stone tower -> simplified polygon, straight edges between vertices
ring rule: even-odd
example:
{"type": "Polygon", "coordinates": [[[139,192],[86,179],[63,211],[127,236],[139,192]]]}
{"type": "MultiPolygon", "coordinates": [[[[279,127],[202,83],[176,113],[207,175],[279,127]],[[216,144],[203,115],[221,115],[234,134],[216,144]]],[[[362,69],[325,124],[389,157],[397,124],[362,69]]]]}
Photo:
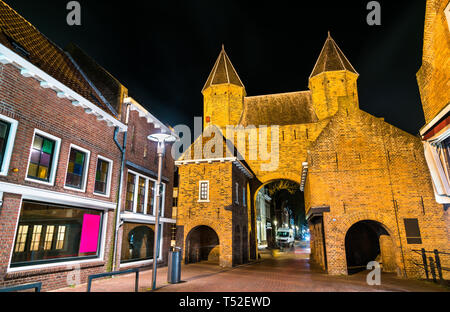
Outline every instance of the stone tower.
{"type": "Polygon", "coordinates": [[[238,125],[243,108],[244,98],[246,94],[245,88],[222,45],[222,49],[208,78],[202,91],[204,98],[204,116],[203,125],[205,129],[210,125],[215,125],[222,129],[229,125],[238,125]]]}
{"type": "Polygon", "coordinates": [[[358,74],[337,45],[328,32],[328,36],[313,70],[309,78],[309,88],[311,91],[314,109],[317,116],[320,120],[333,116],[338,110],[340,106],[350,110],[358,107],[357,82],[358,74]]]}

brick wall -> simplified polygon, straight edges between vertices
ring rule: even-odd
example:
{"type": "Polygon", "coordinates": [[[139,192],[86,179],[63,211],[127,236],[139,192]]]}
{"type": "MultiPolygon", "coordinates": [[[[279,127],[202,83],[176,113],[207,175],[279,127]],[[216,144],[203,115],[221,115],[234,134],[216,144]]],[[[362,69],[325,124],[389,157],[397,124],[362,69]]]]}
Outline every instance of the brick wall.
{"type": "MultiPolygon", "coordinates": [[[[85,197],[114,203],[116,198],[120,164],[120,153],[113,140],[114,129],[107,126],[105,122],[97,120],[95,116],[86,114],[82,108],[73,106],[69,100],[58,98],[54,91],[40,87],[39,82],[32,78],[23,77],[18,69],[10,65],[0,65],[0,113],[18,121],[18,127],[8,175],[4,177],[0,177],[0,181],[25,185],[32,187],[85,197]],[[25,180],[28,164],[29,154],[35,128],[60,138],[61,145],[54,186],[43,185],[25,180]],[[91,151],[86,191],[80,192],[69,190],[64,188],[70,145],[72,143],[91,151]],[[109,198],[93,194],[94,189],[97,155],[101,155],[113,161],[111,189],[109,198]]],[[[0,211],[0,229],[1,245],[0,268],[0,286],[6,286],[35,281],[42,281],[44,290],[54,289],[67,286],[67,274],[71,274],[71,269],[65,266],[57,266],[45,269],[20,271],[6,274],[21,206],[21,196],[13,194],[4,194],[4,204],[0,211]]],[[[80,272],[81,282],[86,281],[86,275],[102,272],[106,269],[106,263],[110,255],[110,246],[109,242],[112,238],[112,230],[114,211],[109,211],[108,216],[104,260],[82,264],[80,272]]],[[[122,139],[121,133],[118,140],[122,139]]]]}
{"type": "Polygon", "coordinates": [[[426,123],[428,123],[445,107],[449,104],[450,100],[449,84],[450,78],[450,44],[449,27],[445,15],[444,10],[448,3],[446,0],[428,0],[426,3],[426,10],[424,36],[423,55],[422,65],[417,74],[417,77],[426,123]]]}
{"type": "Polygon", "coordinates": [[[307,209],[325,204],[330,206],[330,212],[324,214],[328,272],[332,274],[346,274],[345,243],[345,236],[351,225],[362,220],[373,220],[383,224],[394,243],[397,266],[402,274],[406,271],[408,277],[421,277],[421,273],[411,262],[421,260],[410,250],[424,248],[428,250],[436,249],[448,251],[448,235],[445,229],[445,218],[442,206],[435,203],[431,181],[422,150],[420,139],[400,130],[365,112],[355,109],[347,115],[345,111],[339,111],[324,130],[312,147],[308,159],[310,164],[307,187],[307,209]],[[423,244],[407,244],[403,218],[418,218],[423,244]]]}

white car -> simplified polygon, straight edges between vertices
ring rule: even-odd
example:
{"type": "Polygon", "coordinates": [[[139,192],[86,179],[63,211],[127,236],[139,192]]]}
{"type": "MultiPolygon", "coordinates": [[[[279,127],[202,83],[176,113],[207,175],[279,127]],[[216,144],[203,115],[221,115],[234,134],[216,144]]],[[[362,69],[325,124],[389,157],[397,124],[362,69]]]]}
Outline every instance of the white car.
{"type": "Polygon", "coordinates": [[[279,228],[276,235],[276,240],[280,247],[290,247],[294,246],[295,239],[294,238],[294,233],[293,229],[285,228],[279,228]]]}

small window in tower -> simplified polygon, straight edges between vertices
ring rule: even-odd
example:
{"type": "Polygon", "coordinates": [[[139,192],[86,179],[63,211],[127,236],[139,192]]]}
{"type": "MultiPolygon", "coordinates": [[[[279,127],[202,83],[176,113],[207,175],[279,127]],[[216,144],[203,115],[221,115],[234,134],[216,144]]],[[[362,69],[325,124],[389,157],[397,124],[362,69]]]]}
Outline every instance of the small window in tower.
{"type": "Polygon", "coordinates": [[[209,181],[200,181],[199,184],[199,201],[201,202],[205,202],[209,201],[209,181]]]}

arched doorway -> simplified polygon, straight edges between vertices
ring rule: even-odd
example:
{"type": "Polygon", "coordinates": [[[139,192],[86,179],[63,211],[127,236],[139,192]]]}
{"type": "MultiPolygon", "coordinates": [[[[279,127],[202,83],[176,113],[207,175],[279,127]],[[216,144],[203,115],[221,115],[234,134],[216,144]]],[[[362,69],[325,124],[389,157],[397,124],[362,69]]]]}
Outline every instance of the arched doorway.
{"type": "Polygon", "coordinates": [[[267,248],[271,249],[283,247],[283,248],[295,245],[294,238],[299,244],[297,245],[306,251],[309,250],[309,229],[306,221],[304,195],[303,191],[300,188],[299,182],[293,180],[281,178],[267,181],[258,188],[254,196],[254,204],[256,216],[256,241],[261,254],[267,248]],[[277,241],[277,231],[283,231],[282,234],[277,241]]]}
{"type": "Polygon", "coordinates": [[[212,263],[218,263],[220,255],[219,238],[216,232],[212,228],[207,226],[202,225],[198,226],[191,230],[187,236],[186,240],[185,263],[194,263],[202,261],[208,261],[212,263]]]}
{"type": "Polygon", "coordinates": [[[395,250],[392,239],[384,226],[378,222],[370,220],[363,220],[352,225],[346,233],[345,242],[346,257],[348,274],[352,274],[366,270],[367,264],[372,261],[376,261],[382,264],[383,271],[393,272],[396,268],[395,259],[395,250]]]}

